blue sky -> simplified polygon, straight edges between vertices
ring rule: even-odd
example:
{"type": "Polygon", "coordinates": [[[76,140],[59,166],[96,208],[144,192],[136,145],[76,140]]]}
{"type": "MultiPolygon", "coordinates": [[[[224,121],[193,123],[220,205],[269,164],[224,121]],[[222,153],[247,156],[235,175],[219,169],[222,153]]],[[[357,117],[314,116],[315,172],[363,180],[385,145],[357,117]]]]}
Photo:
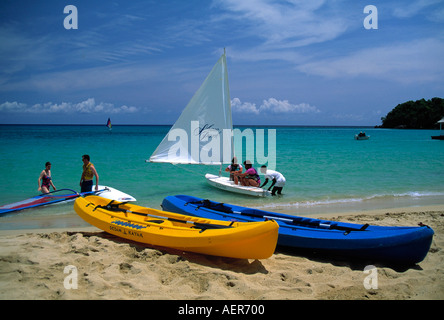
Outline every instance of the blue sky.
{"type": "Polygon", "coordinates": [[[399,103],[423,98],[444,97],[444,0],[381,1],[334,0],[286,1],[257,0],[103,1],[47,0],[43,1],[1,0],[0,8],[0,123],[105,124],[109,116],[115,124],[173,124],[226,47],[234,124],[329,125],[379,125],[383,116],[399,103]],[[78,29],[65,29],[64,20],[68,15],[63,12],[66,5],[75,5],[78,11],[78,29]],[[368,4],[377,8],[378,29],[365,29],[363,22],[371,13],[363,13],[368,4]]]}

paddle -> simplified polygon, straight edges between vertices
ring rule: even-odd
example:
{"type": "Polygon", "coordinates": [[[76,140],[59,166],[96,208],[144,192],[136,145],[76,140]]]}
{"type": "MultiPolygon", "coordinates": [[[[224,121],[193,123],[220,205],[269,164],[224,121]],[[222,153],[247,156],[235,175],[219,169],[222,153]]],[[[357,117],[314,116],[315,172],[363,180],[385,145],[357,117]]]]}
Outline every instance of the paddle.
{"type": "Polygon", "coordinates": [[[200,201],[188,202],[185,204],[194,204],[196,205],[201,204],[201,206],[197,206],[196,210],[202,207],[217,211],[220,211],[224,213],[231,213],[265,219],[271,219],[283,222],[290,225],[298,225],[315,227],[328,229],[335,230],[345,231],[347,235],[350,231],[365,231],[370,224],[365,224],[359,228],[355,228],[343,226],[339,226],[335,224],[322,223],[321,221],[313,219],[306,218],[306,219],[297,217],[293,218],[286,218],[250,212],[246,210],[241,211],[237,211],[229,210],[232,212],[228,212],[227,207],[222,203],[214,203],[209,200],[205,199],[200,201]]]}
{"type": "Polygon", "coordinates": [[[250,216],[263,218],[264,219],[271,219],[281,221],[287,224],[294,225],[302,225],[302,226],[306,225],[311,227],[315,227],[333,230],[345,231],[347,235],[350,231],[365,231],[370,224],[365,224],[358,228],[348,227],[344,226],[340,226],[336,224],[323,223],[319,220],[309,219],[309,221],[305,220],[302,218],[283,218],[274,216],[270,216],[258,214],[249,213],[244,211],[241,212],[233,211],[233,213],[250,216]]]}
{"type": "MultiPolygon", "coordinates": [[[[114,200],[111,201],[111,202],[104,206],[99,205],[95,206],[94,211],[98,208],[101,208],[110,211],[128,213],[149,217],[157,218],[158,219],[167,220],[180,223],[189,224],[198,229],[203,229],[199,232],[203,232],[207,229],[218,229],[233,228],[232,225],[234,221],[228,226],[222,225],[194,222],[195,221],[184,220],[168,217],[162,216],[146,213],[138,212],[120,208],[119,206],[126,203],[113,204],[114,200]]],[[[162,223],[157,221],[154,223],[162,223]]]]}
{"type": "Polygon", "coordinates": [[[195,227],[202,230],[201,232],[205,230],[206,229],[218,229],[233,228],[232,225],[234,221],[229,225],[228,226],[222,225],[213,224],[205,223],[200,223],[192,221],[187,220],[183,220],[169,217],[165,217],[151,214],[136,212],[128,210],[125,211],[127,212],[139,215],[151,217],[159,219],[169,220],[169,221],[182,223],[189,224],[190,224],[195,227]]]}
{"type": "Polygon", "coordinates": [[[365,224],[360,228],[354,228],[350,227],[340,226],[336,224],[323,223],[320,221],[302,221],[296,218],[294,219],[289,219],[272,216],[268,216],[264,215],[263,218],[268,219],[272,219],[281,221],[288,224],[294,224],[305,225],[322,228],[329,229],[344,231],[350,232],[351,231],[364,231],[369,225],[370,224],[365,224]]]}

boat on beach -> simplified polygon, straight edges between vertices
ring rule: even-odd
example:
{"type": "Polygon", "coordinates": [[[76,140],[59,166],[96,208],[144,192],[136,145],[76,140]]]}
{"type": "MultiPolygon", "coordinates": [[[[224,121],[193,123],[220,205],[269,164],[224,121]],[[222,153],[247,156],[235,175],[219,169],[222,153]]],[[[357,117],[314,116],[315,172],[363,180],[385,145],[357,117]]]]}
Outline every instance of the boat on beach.
{"type": "Polygon", "coordinates": [[[270,257],[274,252],[277,242],[279,225],[274,221],[261,221],[249,223],[230,221],[223,221],[162,211],[123,202],[114,201],[93,195],[76,199],[74,206],[75,211],[83,220],[104,231],[122,238],[150,245],[165,247],[203,254],[243,259],[264,259],[270,257]]]}
{"type": "Polygon", "coordinates": [[[0,215],[13,212],[44,206],[52,205],[53,204],[72,201],[78,197],[90,194],[100,195],[111,200],[128,201],[136,201],[136,199],[130,195],[108,186],[98,186],[98,190],[89,192],[79,193],[71,189],[59,189],[46,194],[40,194],[24,200],[1,206],[0,209],[0,215]]]}
{"type": "Polygon", "coordinates": [[[230,221],[251,222],[274,220],[279,224],[278,246],[325,252],[330,254],[368,260],[373,263],[381,261],[396,264],[408,265],[421,262],[426,256],[430,248],[434,232],[429,226],[379,226],[339,222],[295,216],[216,202],[209,200],[186,195],[178,195],[165,197],[162,204],[163,210],[184,214],[193,215],[205,218],[230,221]]]}

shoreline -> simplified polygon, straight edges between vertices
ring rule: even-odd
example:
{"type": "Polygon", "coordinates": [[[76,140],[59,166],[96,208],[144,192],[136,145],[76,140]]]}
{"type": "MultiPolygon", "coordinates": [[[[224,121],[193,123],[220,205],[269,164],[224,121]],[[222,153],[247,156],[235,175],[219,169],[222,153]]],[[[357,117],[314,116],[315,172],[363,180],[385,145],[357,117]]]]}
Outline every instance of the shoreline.
{"type": "Polygon", "coordinates": [[[318,218],[323,218],[328,219],[328,217],[337,218],[344,216],[349,216],[370,215],[368,216],[382,215],[387,213],[394,214],[410,213],[423,212],[427,212],[444,211],[444,205],[427,205],[425,206],[415,206],[395,208],[385,209],[378,209],[358,211],[342,212],[336,212],[319,214],[315,215],[318,218]]]}
{"type": "MultiPolygon", "coordinates": [[[[24,228],[0,229],[0,235],[31,233],[68,232],[102,230],[90,225],[84,221],[75,213],[70,213],[70,214],[55,216],[43,216],[33,217],[32,219],[42,226],[42,228],[24,228]],[[64,221],[63,226],[58,226],[58,223],[54,220],[60,220],[64,221]]],[[[358,211],[333,212],[325,213],[320,213],[309,215],[307,217],[325,220],[335,220],[339,221],[341,218],[346,219],[350,217],[385,215],[386,213],[395,214],[425,212],[436,212],[440,211],[444,212],[444,205],[429,205],[425,206],[416,206],[399,208],[383,209],[378,209],[358,211]]],[[[273,209],[277,212],[285,214],[293,214],[293,211],[285,207],[277,207],[273,209]]]]}
{"type": "Polygon", "coordinates": [[[444,299],[444,206],[431,206],[372,210],[368,211],[322,214],[318,217],[356,223],[362,222],[381,225],[416,225],[420,222],[430,226],[435,232],[431,248],[425,259],[418,264],[402,269],[374,263],[377,271],[378,289],[365,289],[363,282],[369,274],[364,272],[364,268],[371,263],[342,258],[328,257],[314,253],[291,252],[278,248],[271,258],[260,260],[248,260],[213,257],[164,248],[157,248],[125,240],[108,234],[92,226],[73,226],[62,228],[0,230],[0,299],[41,299],[45,300],[62,299],[135,299],[164,300],[180,299],[187,300],[271,300],[325,299],[356,300],[401,300],[444,299]],[[64,284],[68,273],[63,273],[68,266],[77,268],[78,289],[67,289],[64,284]]]}
{"type": "MultiPolygon", "coordinates": [[[[337,203],[332,204],[326,203],[314,205],[296,205],[275,203],[268,206],[260,205],[250,207],[256,208],[261,210],[311,218],[320,218],[328,220],[341,216],[358,215],[364,214],[369,215],[382,214],[389,211],[393,213],[400,212],[433,211],[444,211],[444,197],[428,197],[425,199],[409,199],[407,202],[403,201],[391,201],[375,199],[365,201],[337,203]]],[[[10,230],[36,230],[45,229],[86,228],[91,226],[79,217],[69,205],[69,211],[65,211],[68,207],[64,207],[62,213],[59,212],[60,208],[54,206],[36,210],[50,210],[50,214],[42,214],[39,212],[35,215],[29,214],[32,212],[26,212],[25,214],[15,213],[1,217],[0,233],[10,230]]]]}

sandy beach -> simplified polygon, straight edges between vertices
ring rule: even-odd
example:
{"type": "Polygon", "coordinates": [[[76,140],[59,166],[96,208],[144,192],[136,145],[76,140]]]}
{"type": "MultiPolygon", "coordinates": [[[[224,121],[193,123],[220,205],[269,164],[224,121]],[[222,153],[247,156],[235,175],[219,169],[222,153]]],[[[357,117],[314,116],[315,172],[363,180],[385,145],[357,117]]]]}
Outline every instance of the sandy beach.
{"type": "Polygon", "coordinates": [[[376,270],[372,282],[373,288],[366,289],[363,282],[371,274],[363,272],[368,262],[356,261],[348,259],[322,256],[316,253],[276,251],[271,258],[263,260],[242,260],[208,256],[162,248],[154,248],[115,237],[93,227],[82,227],[65,229],[11,230],[0,231],[0,299],[40,299],[44,300],[63,299],[144,299],[157,300],[161,299],[210,300],[222,299],[247,300],[339,299],[348,300],[401,300],[444,299],[444,206],[431,206],[371,211],[356,213],[322,215],[327,219],[379,225],[416,225],[421,222],[433,228],[435,234],[431,248],[425,260],[416,265],[401,269],[388,266],[375,264],[376,270]]]}

